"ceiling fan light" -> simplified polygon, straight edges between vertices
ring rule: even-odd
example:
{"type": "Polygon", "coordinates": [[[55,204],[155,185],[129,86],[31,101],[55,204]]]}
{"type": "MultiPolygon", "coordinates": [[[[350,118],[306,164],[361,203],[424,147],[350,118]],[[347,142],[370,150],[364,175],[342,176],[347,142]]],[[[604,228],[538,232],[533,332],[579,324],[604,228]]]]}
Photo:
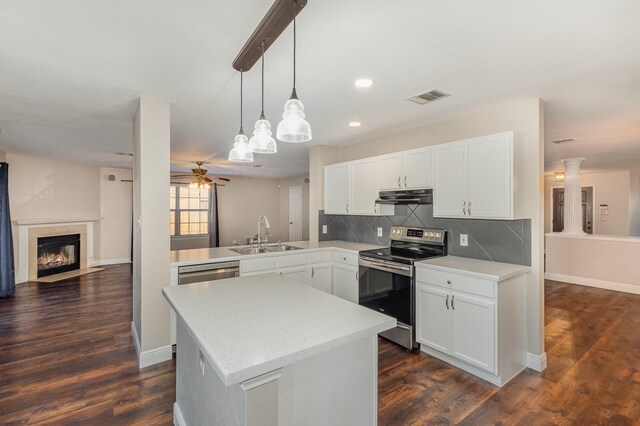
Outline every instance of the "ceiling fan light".
{"type": "Polygon", "coordinates": [[[253,135],[249,141],[249,149],[252,153],[269,154],[277,153],[277,145],[275,140],[272,136],[271,126],[268,120],[262,116],[256,123],[253,135]]]}
{"type": "Polygon", "coordinates": [[[285,104],[283,116],[283,120],[278,124],[276,138],[284,142],[295,143],[307,142],[312,139],[312,132],[309,123],[305,120],[304,107],[303,103],[293,95],[285,104]]]}
{"type": "Polygon", "coordinates": [[[234,146],[229,154],[229,161],[242,163],[247,162],[254,162],[253,154],[249,148],[249,145],[247,141],[247,136],[243,133],[239,133],[235,138],[234,146]]]}

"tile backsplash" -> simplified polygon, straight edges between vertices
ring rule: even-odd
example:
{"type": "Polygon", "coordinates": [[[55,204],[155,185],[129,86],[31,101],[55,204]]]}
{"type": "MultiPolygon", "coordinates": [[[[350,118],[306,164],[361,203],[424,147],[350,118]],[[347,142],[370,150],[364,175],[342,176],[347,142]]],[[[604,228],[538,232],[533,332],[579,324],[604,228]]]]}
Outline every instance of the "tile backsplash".
{"type": "Polygon", "coordinates": [[[419,205],[396,205],[394,216],[365,216],[325,215],[323,210],[319,212],[319,237],[320,241],[342,240],[380,245],[388,245],[391,226],[446,229],[448,233],[448,251],[450,255],[523,265],[531,265],[531,219],[511,220],[452,219],[433,218],[433,205],[419,205]],[[468,246],[460,246],[460,234],[468,234],[468,246]],[[377,237],[377,227],[382,227],[382,237],[377,237]],[[327,234],[322,233],[322,226],[327,225],[327,234]]]}

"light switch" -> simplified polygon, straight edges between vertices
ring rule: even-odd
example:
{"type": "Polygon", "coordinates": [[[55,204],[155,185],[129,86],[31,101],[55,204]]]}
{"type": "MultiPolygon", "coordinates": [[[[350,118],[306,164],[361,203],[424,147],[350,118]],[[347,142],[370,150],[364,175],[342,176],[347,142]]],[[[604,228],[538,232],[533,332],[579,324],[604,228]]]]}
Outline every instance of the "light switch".
{"type": "Polygon", "coordinates": [[[323,234],[327,234],[328,230],[327,225],[323,225],[322,228],[322,232],[323,234]]]}
{"type": "Polygon", "coordinates": [[[460,234],[460,246],[468,246],[468,235],[466,234],[460,234]]]}
{"type": "Polygon", "coordinates": [[[383,229],[382,227],[378,227],[377,230],[377,235],[378,237],[382,237],[383,235],[383,229]]]}

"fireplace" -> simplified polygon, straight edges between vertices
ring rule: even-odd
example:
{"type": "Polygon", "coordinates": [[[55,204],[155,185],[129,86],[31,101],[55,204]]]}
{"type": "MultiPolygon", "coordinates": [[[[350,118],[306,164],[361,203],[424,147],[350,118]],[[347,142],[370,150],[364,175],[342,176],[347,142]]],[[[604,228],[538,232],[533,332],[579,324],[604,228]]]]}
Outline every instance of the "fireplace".
{"type": "Polygon", "coordinates": [[[72,234],[68,235],[64,235],[40,237],[37,238],[37,277],[39,278],[64,272],[80,269],[80,238],[81,234],[72,234]]]}

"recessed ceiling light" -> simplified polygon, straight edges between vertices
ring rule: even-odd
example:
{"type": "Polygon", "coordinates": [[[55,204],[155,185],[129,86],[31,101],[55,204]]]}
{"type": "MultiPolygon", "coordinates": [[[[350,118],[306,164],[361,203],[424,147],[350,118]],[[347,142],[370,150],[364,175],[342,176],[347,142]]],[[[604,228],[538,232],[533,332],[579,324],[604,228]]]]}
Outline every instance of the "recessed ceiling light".
{"type": "Polygon", "coordinates": [[[365,78],[361,78],[363,79],[357,79],[354,83],[355,86],[359,88],[367,88],[372,86],[373,82],[371,79],[365,78]]]}
{"type": "Polygon", "coordinates": [[[363,124],[361,122],[357,121],[351,121],[353,122],[349,122],[349,126],[352,127],[359,127],[363,124]]]}

